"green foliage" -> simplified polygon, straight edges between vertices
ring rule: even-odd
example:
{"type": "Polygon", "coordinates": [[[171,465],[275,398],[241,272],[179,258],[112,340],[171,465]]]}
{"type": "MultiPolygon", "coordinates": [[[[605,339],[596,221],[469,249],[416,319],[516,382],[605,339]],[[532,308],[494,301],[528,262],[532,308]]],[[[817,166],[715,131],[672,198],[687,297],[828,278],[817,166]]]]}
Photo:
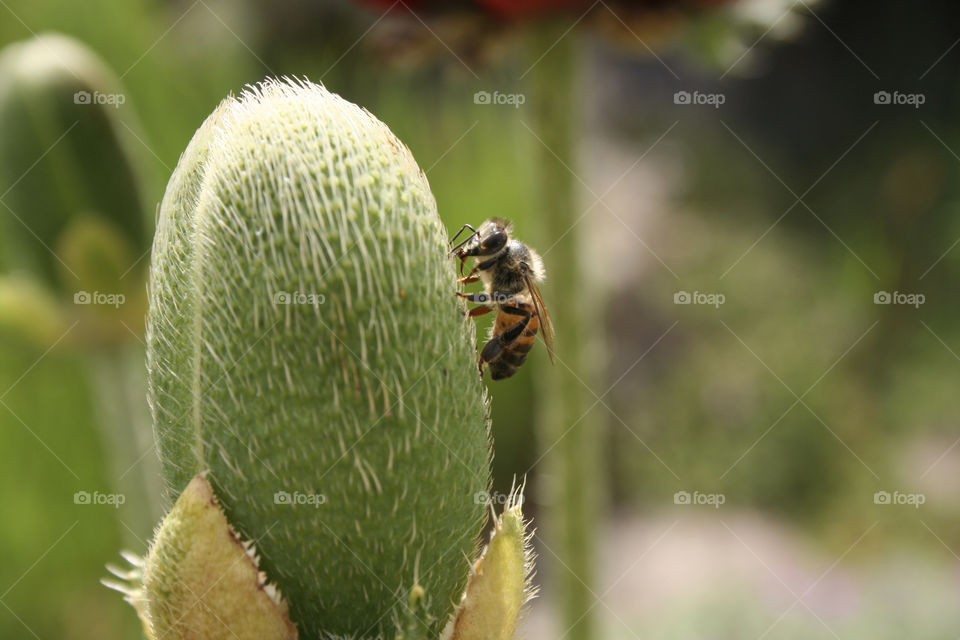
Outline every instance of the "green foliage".
{"type": "Polygon", "coordinates": [[[59,305],[46,287],[36,279],[22,274],[16,275],[0,275],[0,332],[14,336],[36,345],[43,346],[53,343],[63,334],[66,328],[59,305]]]}
{"type": "Polygon", "coordinates": [[[75,491],[114,492],[113,479],[103,463],[106,454],[101,442],[88,382],[84,378],[86,364],[80,356],[55,350],[41,359],[42,351],[7,332],[0,330],[0,427],[3,462],[0,466],[0,502],[10,517],[0,531],[0,563],[4,568],[3,602],[13,613],[0,617],[0,638],[20,638],[37,636],[69,639],[138,637],[136,616],[127,607],[118,607],[116,595],[96,585],[105,563],[113,561],[127,531],[121,523],[129,520],[132,499],[120,507],[74,504],[75,491]]]}
{"type": "Polygon", "coordinates": [[[149,388],[169,498],[175,498],[193,475],[205,469],[232,526],[257,546],[265,572],[289,600],[291,615],[306,638],[328,633],[366,638],[393,634],[399,612],[417,581],[425,590],[430,615],[442,625],[465,583],[464,555],[471,555],[484,511],[473,497],[488,486],[489,454],[486,398],[475,367],[474,330],[454,298],[455,272],[427,182],[404,146],[370,114],[313,84],[272,81],[223,102],[198,131],[171,179],[162,205],[154,248],[148,335],[149,388]],[[322,504],[286,504],[277,494],[322,496],[322,504]]]}

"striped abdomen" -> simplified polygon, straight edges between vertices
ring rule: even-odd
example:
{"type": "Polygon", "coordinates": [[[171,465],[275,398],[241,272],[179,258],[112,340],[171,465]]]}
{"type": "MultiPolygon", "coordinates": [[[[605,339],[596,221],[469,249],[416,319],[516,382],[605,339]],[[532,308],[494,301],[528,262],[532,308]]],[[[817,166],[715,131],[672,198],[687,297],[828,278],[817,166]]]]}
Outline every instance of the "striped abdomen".
{"type": "MultiPolygon", "coordinates": [[[[514,306],[521,308],[529,312],[531,316],[525,328],[517,338],[510,343],[505,345],[499,355],[489,363],[489,371],[493,380],[503,379],[512,376],[524,362],[533,345],[539,326],[539,319],[533,305],[525,302],[521,303],[515,301],[514,306]]],[[[525,316],[512,314],[499,309],[497,315],[493,329],[492,337],[499,336],[524,319],[525,316]]]]}

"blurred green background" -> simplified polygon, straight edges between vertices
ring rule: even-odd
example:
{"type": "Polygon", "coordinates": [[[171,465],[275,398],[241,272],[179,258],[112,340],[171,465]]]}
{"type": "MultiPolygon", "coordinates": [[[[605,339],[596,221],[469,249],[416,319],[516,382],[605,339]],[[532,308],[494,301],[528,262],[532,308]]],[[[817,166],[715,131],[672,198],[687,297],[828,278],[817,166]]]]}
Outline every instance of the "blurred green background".
{"type": "MultiPolygon", "coordinates": [[[[595,531],[598,575],[591,589],[600,638],[955,638],[960,631],[960,428],[960,328],[956,295],[960,264],[960,47],[956,48],[960,11],[949,5],[908,6],[898,2],[750,3],[763,18],[742,32],[728,9],[651,13],[617,38],[585,19],[550,50],[526,33],[538,26],[475,16],[434,16],[429,7],[383,13],[385,7],[301,0],[130,2],[40,0],[0,4],[0,47],[52,31],[87,43],[115,73],[126,101],[109,118],[133,169],[103,177],[105,190],[133,180],[144,212],[129,212],[148,226],[169,175],[194,131],[223,97],[269,75],[306,76],[372,111],[408,144],[431,183],[448,230],[498,214],[515,220],[517,236],[541,250],[549,273],[557,260],[576,260],[579,282],[550,281],[546,298],[588,299],[589,335],[570,336],[559,325],[557,339],[589,344],[590,373],[563,370],[591,389],[589,416],[601,446],[602,525],[595,531]],[[528,72],[564,48],[577,62],[550,82],[569,99],[575,155],[545,155],[528,72]],[[553,160],[576,188],[572,231],[538,214],[537,174],[553,160]],[[525,95],[524,105],[477,104],[477,91],[525,95]],[[720,306],[674,303],[679,293],[723,294],[720,306]],[[924,295],[921,305],[874,303],[879,292],[924,295]],[[674,494],[722,495],[722,506],[677,504],[674,494]],[[922,497],[923,505],[877,504],[875,492],[922,497]],[[923,105],[886,104],[875,93],[923,96],[923,105]],[[722,96],[721,105],[683,104],[683,93],[722,96]],[[569,232],[580,251],[552,251],[569,232]]],[[[110,142],[66,120],[46,122],[52,139],[5,145],[24,131],[12,118],[0,123],[0,147],[13,156],[0,188],[3,286],[0,291],[0,638],[137,638],[140,632],[132,609],[98,583],[122,547],[142,554],[161,506],[149,503],[149,437],[117,434],[117,424],[142,422],[142,268],[116,276],[149,248],[149,229],[91,248],[80,232],[47,242],[57,261],[23,255],[24,239],[41,236],[45,182],[20,177],[54,175],[67,147],[79,158],[110,142]],[[78,286],[65,271],[102,270],[129,295],[124,312],[102,318],[72,303],[78,286]],[[128,492],[123,506],[75,504],[75,492],[128,492]]],[[[549,510],[551,443],[534,431],[538,408],[549,402],[537,380],[548,365],[540,347],[513,380],[493,385],[494,489],[505,493],[516,476],[527,475],[533,515],[549,510]]],[[[544,596],[535,603],[526,631],[534,638],[563,638],[552,596],[558,556],[538,538],[544,596]]]]}

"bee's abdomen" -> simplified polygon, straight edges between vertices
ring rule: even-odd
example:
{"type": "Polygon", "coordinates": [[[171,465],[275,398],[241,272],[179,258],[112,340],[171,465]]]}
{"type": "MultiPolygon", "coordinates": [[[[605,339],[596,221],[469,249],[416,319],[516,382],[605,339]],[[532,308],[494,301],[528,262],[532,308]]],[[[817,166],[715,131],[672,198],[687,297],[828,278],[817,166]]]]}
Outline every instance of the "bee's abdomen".
{"type": "MultiPolygon", "coordinates": [[[[525,361],[533,346],[539,325],[539,318],[534,314],[530,319],[526,328],[514,341],[504,347],[499,357],[489,363],[490,373],[493,380],[503,379],[512,376],[525,361]]],[[[521,317],[508,314],[501,313],[497,320],[495,331],[498,335],[521,317]],[[509,323],[504,321],[509,319],[509,323]]]]}

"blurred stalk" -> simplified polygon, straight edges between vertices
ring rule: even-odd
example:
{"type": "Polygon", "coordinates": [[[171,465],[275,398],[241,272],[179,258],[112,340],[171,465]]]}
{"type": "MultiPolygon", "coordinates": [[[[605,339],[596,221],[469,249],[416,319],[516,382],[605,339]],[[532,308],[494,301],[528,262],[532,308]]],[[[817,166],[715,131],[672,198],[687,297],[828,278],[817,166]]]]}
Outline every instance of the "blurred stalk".
{"type": "MultiPolygon", "coordinates": [[[[145,267],[137,259],[148,249],[153,219],[147,193],[153,182],[139,147],[130,142],[132,137],[142,138],[122,84],[110,67],[84,43],[60,34],[45,34],[5,46],[0,52],[0,220],[6,268],[29,273],[54,301],[59,298],[63,303],[47,305],[70,330],[52,337],[34,331],[40,349],[70,333],[68,342],[86,351],[95,410],[103,431],[103,443],[116,490],[127,497],[122,514],[127,545],[146,537],[159,517],[158,490],[159,463],[149,452],[153,435],[147,413],[143,347],[138,343],[145,311],[145,267]]],[[[36,304],[23,307],[23,313],[44,308],[36,304]]],[[[9,295],[24,294],[23,287],[7,290],[9,295]]],[[[30,322],[21,312],[21,325],[30,322]]]]}
{"type": "Polygon", "coordinates": [[[109,473],[118,491],[127,496],[124,511],[122,537],[132,544],[131,533],[140,544],[148,539],[162,512],[161,495],[160,467],[153,440],[152,421],[146,401],[146,376],[144,349],[138,343],[105,347],[94,352],[87,358],[95,415],[101,430],[109,473]]]}
{"type": "Polygon", "coordinates": [[[72,341],[84,350],[94,413],[100,428],[106,468],[113,483],[113,490],[126,496],[125,508],[118,513],[126,545],[134,546],[148,539],[161,512],[160,464],[153,443],[152,423],[146,399],[145,349],[141,340],[146,292],[145,278],[146,265],[133,266],[143,246],[136,246],[114,226],[105,221],[100,215],[76,215],[59,235],[55,247],[63,265],[60,278],[61,292],[75,301],[70,315],[77,319],[72,341]],[[99,304],[89,299],[95,291],[124,297],[118,305],[99,304]],[[80,292],[87,293],[88,304],[76,304],[80,292]],[[68,288],[72,281],[77,283],[78,292],[71,293],[68,288]]]}
{"type": "Polygon", "coordinates": [[[540,449],[549,452],[545,459],[547,481],[543,482],[542,499],[548,509],[546,530],[551,532],[546,557],[556,556],[553,568],[556,577],[553,582],[566,639],[585,640],[595,637],[593,616],[594,548],[597,539],[601,484],[599,476],[600,428],[588,413],[589,403],[588,390],[580,380],[594,380],[596,350],[590,350],[591,310],[599,307],[591,300],[589,283],[585,281],[578,233],[570,232],[577,220],[575,177],[567,167],[573,165],[575,154],[574,124],[577,120],[578,44],[576,33],[565,33],[569,25],[559,21],[538,23],[532,30],[530,41],[533,57],[548,52],[530,71],[531,101],[534,120],[531,125],[542,144],[536,144],[535,157],[539,206],[540,238],[556,240],[549,253],[548,307],[557,329],[556,366],[543,368],[538,396],[538,435],[540,449]]]}

